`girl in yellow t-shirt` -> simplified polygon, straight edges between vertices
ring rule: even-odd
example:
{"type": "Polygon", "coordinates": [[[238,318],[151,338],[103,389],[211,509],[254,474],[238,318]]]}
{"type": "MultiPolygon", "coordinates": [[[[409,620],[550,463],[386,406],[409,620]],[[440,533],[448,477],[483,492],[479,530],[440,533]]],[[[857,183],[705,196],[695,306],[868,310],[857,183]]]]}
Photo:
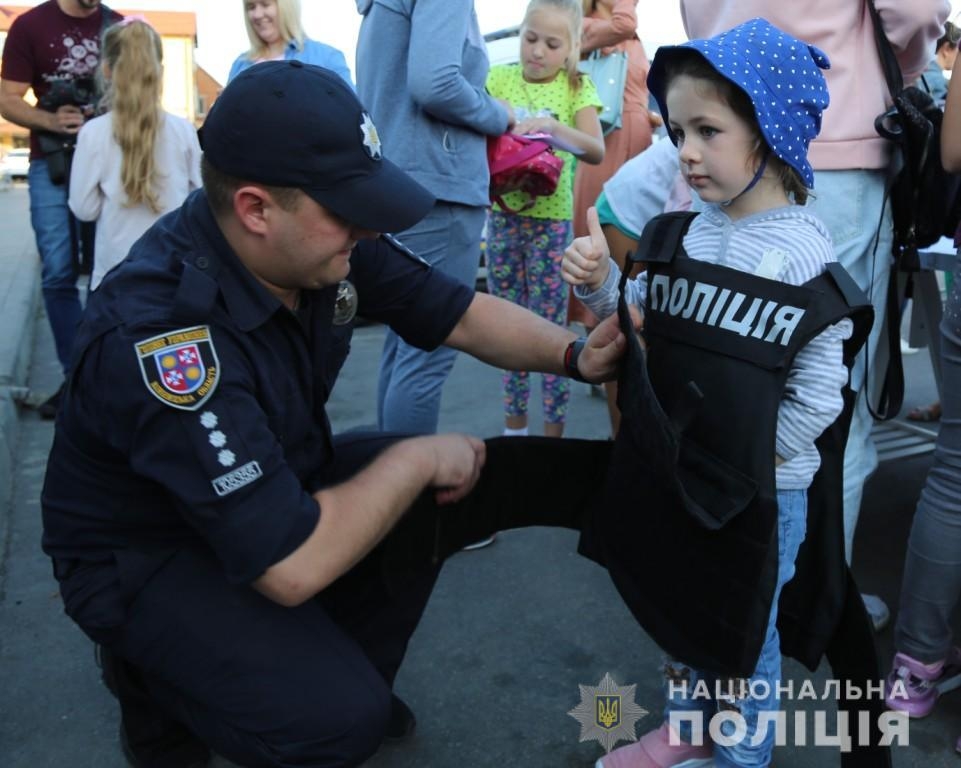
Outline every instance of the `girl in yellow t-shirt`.
{"type": "MultiPolygon", "coordinates": [[[[577,161],[598,164],[604,157],[604,143],[598,116],[601,104],[591,79],[577,72],[582,16],[581,0],[530,0],[520,31],[521,48],[519,64],[492,67],[486,84],[490,94],[509,104],[513,112],[513,134],[548,134],[577,151],[577,161]]],[[[568,293],[560,274],[564,251],[571,239],[573,207],[572,186],[574,155],[563,150],[557,153],[566,160],[555,194],[536,198],[533,206],[525,208],[527,193],[517,192],[502,196],[507,207],[520,210],[512,213],[495,204],[490,215],[487,240],[488,286],[491,293],[521,305],[561,325],[566,325],[568,293]]],[[[505,434],[527,435],[527,411],[530,388],[528,372],[506,371],[504,376],[505,434]]],[[[542,391],[546,435],[560,437],[563,431],[571,383],[564,377],[544,374],[542,391]]]]}

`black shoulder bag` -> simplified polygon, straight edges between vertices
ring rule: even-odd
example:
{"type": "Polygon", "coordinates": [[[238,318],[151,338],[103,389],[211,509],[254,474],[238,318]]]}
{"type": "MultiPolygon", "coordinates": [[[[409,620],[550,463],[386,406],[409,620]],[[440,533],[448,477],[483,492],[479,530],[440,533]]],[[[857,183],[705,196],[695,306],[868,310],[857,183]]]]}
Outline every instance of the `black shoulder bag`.
{"type": "Polygon", "coordinates": [[[870,0],[868,4],[875,32],[876,43],[885,77],[894,105],[875,119],[876,132],[896,145],[899,166],[890,183],[889,190],[894,227],[892,276],[889,282],[886,311],[889,361],[876,412],[869,402],[869,410],[876,419],[888,420],[896,416],[903,402],[904,383],[900,344],[900,300],[897,289],[896,271],[915,272],[920,268],[918,250],[936,243],[942,236],[953,237],[959,224],[961,189],[961,177],[946,172],[941,165],[940,136],[943,112],[926,91],[914,86],[904,86],[902,73],[874,3],[870,0]]]}

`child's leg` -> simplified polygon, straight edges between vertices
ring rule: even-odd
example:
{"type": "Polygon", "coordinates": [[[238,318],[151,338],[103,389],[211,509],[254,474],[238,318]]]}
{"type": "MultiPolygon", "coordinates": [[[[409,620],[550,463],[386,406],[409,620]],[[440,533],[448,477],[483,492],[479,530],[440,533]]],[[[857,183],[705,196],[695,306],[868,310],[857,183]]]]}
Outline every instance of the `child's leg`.
{"type": "Polygon", "coordinates": [[[707,768],[714,765],[712,759],[713,745],[709,737],[708,724],[716,709],[713,697],[714,679],[678,662],[666,660],[664,664],[665,679],[664,686],[666,704],[663,723],[657,728],[646,733],[637,741],[614,750],[597,762],[595,768],[648,768],[655,766],[682,766],[686,768],[707,768]]]}
{"type": "Polygon", "coordinates": [[[668,657],[664,662],[664,680],[663,687],[665,698],[664,720],[680,734],[680,738],[683,742],[697,746],[710,744],[708,729],[711,719],[716,712],[716,705],[713,695],[715,689],[716,681],[714,677],[668,657]]]}
{"type": "MultiPolygon", "coordinates": [[[[526,263],[528,306],[535,313],[561,326],[567,326],[568,287],[561,277],[561,266],[564,252],[572,237],[571,221],[528,218],[530,232],[527,240],[529,246],[524,255],[526,263]]],[[[566,377],[544,373],[542,377],[542,399],[546,436],[562,436],[570,394],[570,380],[566,377]]]]}
{"type": "Polygon", "coordinates": [[[806,532],[807,490],[778,491],[778,578],[764,644],[754,674],[745,681],[736,681],[732,688],[735,695],[717,702],[719,713],[737,713],[740,717],[729,717],[720,723],[722,733],[738,742],[730,746],[715,743],[714,755],[717,768],[765,768],[770,765],[775,738],[774,724],[770,715],[760,721],[760,712],[777,712],[779,708],[777,693],[781,678],[781,654],[776,622],[778,601],[782,588],[794,575],[797,554],[806,532]],[[737,736],[737,730],[746,726],[743,736],[737,736]],[[764,728],[759,734],[759,724],[764,728]]]}
{"type": "MultiPolygon", "coordinates": [[[[527,224],[530,218],[491,210],[488,226],[487,249],[488,289],[491,294],[525,307],[529,306],[527,263],[524,256],[531,246],[527,224]]],[[[527,426],[527,415],[530,386],[528,372],[505,371],[502,382],[506,424],[509,429],[521,429],[527,426]]]]}

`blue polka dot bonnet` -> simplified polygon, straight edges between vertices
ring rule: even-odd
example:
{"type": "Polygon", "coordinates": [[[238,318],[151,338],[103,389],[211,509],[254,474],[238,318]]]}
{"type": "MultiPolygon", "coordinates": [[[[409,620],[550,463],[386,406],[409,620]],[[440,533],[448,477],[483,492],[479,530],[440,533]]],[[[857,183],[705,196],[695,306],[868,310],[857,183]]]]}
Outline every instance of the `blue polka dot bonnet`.
{"type": "MultiPolygon", "coordinates": [[[[798,172],[809,189],[814,187],[814,173],[807,159],[808,145],[820,132],[822,113],[829,103],[828,89],[821,69],[828,69],[831,63],[822,51],[789,35],[762,18],[755,18],[712,38],[691,40],[676,46],[659,47],[653,60],[648,75],[649,91],[656,99],[667,126],[669,121],[665,98],[665,66],[671,56],[687,48],[700,53],[719,73],[746,93],[753,104],[762,135],[775,155],[798,172]]],[[[677,144],[676,137],[669,131],[672,140],[677,144]]]]}

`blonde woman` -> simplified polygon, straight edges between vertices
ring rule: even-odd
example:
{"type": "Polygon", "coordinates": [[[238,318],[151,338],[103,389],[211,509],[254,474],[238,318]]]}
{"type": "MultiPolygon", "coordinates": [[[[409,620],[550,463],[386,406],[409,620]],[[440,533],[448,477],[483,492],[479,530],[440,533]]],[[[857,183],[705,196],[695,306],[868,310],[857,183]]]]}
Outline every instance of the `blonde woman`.
{"type": "Polygon", "coordinates": [[[141,17],[129,17],[104,32],[101,71],[105,86],[104,105],[110,111],[86,123],[80,131],[72,168],[68,203],[75,216],[82,221],[96,221],[95,261],[89,286],[94,290],[108,272],[125,258],[131,245],[164,213],[178,207],[190,192],[201,185],[199,169],[200,149],[194,127],[186,120],[163,111],[161,104],[162,48],[159,34],[141,17]]]}
{"type": "Polygon", "coordinates": [[[273,60],[294,60],[331,69],[353,88],[351,75],[343,53],[337,49],[307,37],[302,27],[300,0],[243,0],[246,29],[251,47],[234,61],[228,76],[228,83],[238,74],[256,63],[273,60]]]}
{"type": "MultiPolygon", "coordinates": [[[[622,126],[613,130],[605,136],[604,160],[598,165],[577,164],[574,182],[573,232],[576,238],[588,234],[586,215],[588,208],[596,204],[604,185],[622,165],[651,145],[654,131],[662,122],[658,114],[648,109],[649,95],[646,81],[649,65],[645,49],[637,34],[636,0],[582,0],[584,19],[580,45],[580,56],[585,58],[597,50],[606,55],[615,52],[627,53],[628,67],[623,99],[622,126]]],[[[577,299],[571,296],[568,321],[584,323],[587,328],[593,328],[598,320],[577,299]]],[[[616,381],[606,384],[612,432],[616,434],[620,416],[616,406],[616,381]]]]}

